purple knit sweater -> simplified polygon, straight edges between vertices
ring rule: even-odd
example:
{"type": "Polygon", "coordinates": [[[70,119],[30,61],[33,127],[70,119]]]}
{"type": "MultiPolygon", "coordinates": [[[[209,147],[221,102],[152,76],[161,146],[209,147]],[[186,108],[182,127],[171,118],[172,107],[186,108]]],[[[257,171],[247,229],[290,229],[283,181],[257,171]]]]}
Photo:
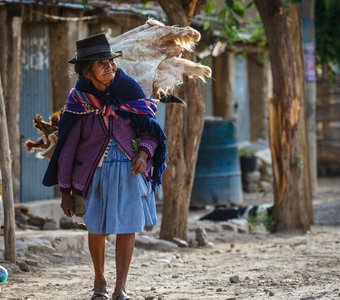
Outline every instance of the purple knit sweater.
{"type": "MultiPolygon", "coordinates": [[[[101,114],[91,113],[82,116],[72,128],[61,151],[58,162],[58,177],[59,187],[62,192],[72,190],[77,194],[85,197],[92,179],[95,170],[100,160],[106,149],[110,139],[115,138],[119,148],[125,153],[128,158],[132,160],[136,154],[132,149],[132,140],[136,138],[136,134],[134,131],[130,120],[119,117],[109,117],[108,125],[107,127],[101,114]]],[[[152,160],[158,141],[149,136],[143,135],[138,150],[143,150],[147,153],[149,157],[147,161],[147,170],[144,175],[149,179],[151,175],[152,160]]]]}

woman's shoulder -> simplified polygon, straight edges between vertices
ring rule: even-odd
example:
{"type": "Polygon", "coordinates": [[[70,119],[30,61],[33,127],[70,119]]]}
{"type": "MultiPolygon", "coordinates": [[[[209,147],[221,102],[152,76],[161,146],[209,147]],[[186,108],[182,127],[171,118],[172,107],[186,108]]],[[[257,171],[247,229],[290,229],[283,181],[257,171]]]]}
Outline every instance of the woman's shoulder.
{"type": "Polygon", "coordinates": [[[117,69],[117,73],[112,85],[111,86],[111,91],[116,94],[120,96],[119,98],[126,100],[145,98],[145,95],[142,89],[135,79],[128,75],[121,69],[117,69]]]}

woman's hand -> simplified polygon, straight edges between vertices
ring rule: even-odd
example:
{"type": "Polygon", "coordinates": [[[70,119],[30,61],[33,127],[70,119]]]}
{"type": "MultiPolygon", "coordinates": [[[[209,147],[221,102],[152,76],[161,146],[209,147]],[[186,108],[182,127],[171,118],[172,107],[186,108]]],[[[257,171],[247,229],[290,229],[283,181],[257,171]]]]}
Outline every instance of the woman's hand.
{"type": "Polygon", "coordinates": [[[72,197],[70,192],[62,192],[62,196],[61,207],[63,211],[66,216],[70,217],[74,214],[73,209],[72,201],[72,197]]]}
{"type": "Polygon", "coordinates": [[[146,172],[146,168],[147,164],[148,154],[142,150],[139,150],[137,154],[132,161],[132,166],[131,170],[133,174],[142,174],[146,172]]]}

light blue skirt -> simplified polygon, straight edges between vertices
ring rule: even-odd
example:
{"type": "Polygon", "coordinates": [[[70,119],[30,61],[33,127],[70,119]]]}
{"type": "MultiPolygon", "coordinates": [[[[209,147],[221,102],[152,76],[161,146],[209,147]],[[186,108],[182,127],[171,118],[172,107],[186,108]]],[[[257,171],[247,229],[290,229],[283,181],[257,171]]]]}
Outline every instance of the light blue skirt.
{"type": "Polygon", "coordinates": [[[144,177],[140,174],[134,175],[131,172],[131,162],[126,156],[118,147],[114,140],[101,167],[96,168],[87,196],[83,200],[86,211],[83,220],[90,234],[122,234],[126,233],[143,232],[145,225],[155,225],[157,222],[157,218],[154,193],[151,187],[151,183],[146,181],[144,177]]]}

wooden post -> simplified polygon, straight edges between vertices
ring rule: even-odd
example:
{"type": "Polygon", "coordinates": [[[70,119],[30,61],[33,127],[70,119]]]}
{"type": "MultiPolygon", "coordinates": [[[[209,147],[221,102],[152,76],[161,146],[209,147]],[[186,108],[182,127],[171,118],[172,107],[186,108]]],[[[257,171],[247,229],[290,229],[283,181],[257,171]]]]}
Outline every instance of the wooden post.
{"type": "Polygon", "coordinates": [[[213,78],[215,78],[214,86],[213,90],[214,112],[214,116],[225,117],[230,117],[234,116],[234,108],[233,97],[232,82],[234,70],[234,52],[226,51],[217,57],[213,57],[213,78]]]}
{"type": "Polygon", "coordinates": [[[8,62],[8,36],[7,15],[7,10],[2,8],[2,10],[0,7],[0,42],[1,40],[0,47],[0,62],[1,60],[0,67],[0,74],[2,78],[2,82],[4,91],[4,97],[6,97],[5,91],[6,91],[7,82],[7,78],[6,73],[8,62]]]}
{"type": "Polygon", "coordinates": [[[249,102],[250,130],[250,141],[255,141],[260,138],[265,140],[268,136],[268,124],[267,120],[268,116],[267,112],[269,93],[269,80],[268,75],[269,63],[266,58],[266,53],[247,53],[248,79],[249,102]]]}
{"type": "Polygon", "coordinates": [[[6,72],[7,76],[7,85],[3,87],[5,98],[7,124],[11,129],[11,133],[9,137],[9,142],[12,158],[12,171],[14,200],[15,204],[20,202],[20,173],[21,165],[20,154],[21,150],[20,139],[19,114],[20,103],[21,67],[22,69],[21,52],[22,43],[21,41],[22,17],[18,16],[12,16],[8,17],[8,21],[7,56],[7,68],[6,72]]]}
{"type": "Polygon", "coordinates": [[[6,117],[5,104],[1,80],[1,75],[0,78],[0,157],[2,178],[3,194],[4,218],[5,242],[5,259],[11,261],[16,261],[15,236],[15,225],[14,202],[13,185],[12,176],[11,157],[6,117]]]}
{"type": "Polygon", "coordinates": [[[302,0],[301,4],[302,6],[302,32],[304,56],[305,77],[306,95],[306,113],[308,133],[309,154],[310,160],[310,174],[312,191],[315,191],[317,187],[317,153],[316,130],[316,80],[315,57],[315,19],[314,21],[315,0],[302,0]]]}

